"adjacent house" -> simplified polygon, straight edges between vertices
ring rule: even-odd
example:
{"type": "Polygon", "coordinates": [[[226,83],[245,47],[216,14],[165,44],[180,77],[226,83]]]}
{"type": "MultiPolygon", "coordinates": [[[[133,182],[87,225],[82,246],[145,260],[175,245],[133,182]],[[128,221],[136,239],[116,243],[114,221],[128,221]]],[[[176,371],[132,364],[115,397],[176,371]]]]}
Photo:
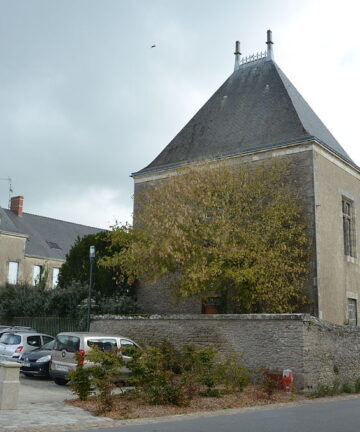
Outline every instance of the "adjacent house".
{"type": "Polygon", "coordinates": [[[21,196],[11,198],[10,209],[0,208],[0,286],[6,284],[26,283],[37,284],[45,274],[47,278],[46,285],[50,288],[56,287],[60,268],[65,261],[66,255],[78,237],[82,237],[89,234],[93,234],[103,231],[100,229],[23,212],[23,203],[25,199],[21,196]]]}
{"type": "MultiPolygon", "coordinates": [[[[233,165],[246,163],[259,164],[273,160],[287,160],[291,179],[298,185],[306,216],[311,243],[310,275],[304,288],[311,300],[307,311],[323,319],[341,324],[358,325],[360,286],[359,236],[360,228],[360,169],[354,162],[303,98],[274,60],[271,31],[267,31],[267,51],[245,58],[241,58],[240,43],[236,43],[234,72],[155,159],[145,168],[133,174],[135,187],[134,198],[134,212],[136,217],[136,201],[138,192],[143,188],[165,179],[174,173],[178,167],[202,160],[219,160],[233,165]]],[[[176,304],[171,301],[165,280],[151,285],[139,284],[138,303],[145,312],[153,313],[200,312],[200,305],[189,302],[176,304]]],[[[329,94],[329,103],[335,103],[329,94]]]]}

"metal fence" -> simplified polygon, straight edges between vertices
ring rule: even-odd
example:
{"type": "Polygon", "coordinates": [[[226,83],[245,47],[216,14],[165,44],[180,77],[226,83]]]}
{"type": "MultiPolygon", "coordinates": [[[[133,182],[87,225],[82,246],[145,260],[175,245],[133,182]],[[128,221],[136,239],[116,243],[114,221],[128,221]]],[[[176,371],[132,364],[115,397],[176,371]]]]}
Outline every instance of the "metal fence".
{"type": "Polygon", "coordinates": [[[52,316],[42,316],[38,317],[14,317],[9,321],[6,322],[6,325],[26,326],[31,327],[35,329],[39,332],[49,334],[54,336],[60,332],[71,331],[86,331],[86,320],[81,320],[77,319],[52,316]]]}

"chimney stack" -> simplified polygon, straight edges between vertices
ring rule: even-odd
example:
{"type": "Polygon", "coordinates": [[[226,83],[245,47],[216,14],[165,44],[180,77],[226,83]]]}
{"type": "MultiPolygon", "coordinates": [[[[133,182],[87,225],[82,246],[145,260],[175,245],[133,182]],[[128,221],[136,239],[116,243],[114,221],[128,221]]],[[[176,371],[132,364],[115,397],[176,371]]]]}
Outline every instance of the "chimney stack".
{"type": "Polygon", "coordinates": [[[274,60],[272,45],[273,45],[272,36],[272,32],[271,30],[267,30],[267,39],[266,43],[267,47],[267,60],[274,60]]]}
{"type": "Polygon", "coordinates": [[[240,43],[241,42],[237,41],[235,43],[235,53],[234,51],[235,58],[235,62],[234,71],[238,70],[240,66],[240,58],[241,54],[240,49],[240,43]]]}
{"type": "Polygon", "coordinates": [[[10,210],[19,216],[22,216],[23,212],[23,205],[24,197],[22,196],[18,196],[14,197],[11,197],[10,204],[10,210]]]}

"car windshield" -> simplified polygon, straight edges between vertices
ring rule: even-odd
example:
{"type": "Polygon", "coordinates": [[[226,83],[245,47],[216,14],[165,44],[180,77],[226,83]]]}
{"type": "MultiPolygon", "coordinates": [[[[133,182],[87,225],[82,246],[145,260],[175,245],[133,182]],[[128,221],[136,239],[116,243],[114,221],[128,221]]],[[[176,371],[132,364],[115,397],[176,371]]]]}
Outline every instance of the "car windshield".
{"type": "Polygon", "coordinates": [[[42,345],[41,349],[48,350],[52,350],[54,345],[55,340],[52,340],[47,343],[43,345],[42,345]]]}
{"type": "Polygon", "coordinates": [[[1,336],[0,341],[2,343],[8,345],[17,345],[21,343],[21,337],[20,335],[14,334],[5,333],[1,336]]]}

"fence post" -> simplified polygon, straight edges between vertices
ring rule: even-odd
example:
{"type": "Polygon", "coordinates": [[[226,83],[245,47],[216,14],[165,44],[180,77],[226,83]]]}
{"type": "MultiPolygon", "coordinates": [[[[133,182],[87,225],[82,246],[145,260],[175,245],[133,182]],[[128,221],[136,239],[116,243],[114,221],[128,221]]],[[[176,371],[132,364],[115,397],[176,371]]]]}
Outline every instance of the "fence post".
{"type": "Polygon", "coordinates": [[[0,364],[0,410],[8,410],[17,408],[20,383],[19,382],[20,364],[15,362],[1,361],[0,364]]]}

